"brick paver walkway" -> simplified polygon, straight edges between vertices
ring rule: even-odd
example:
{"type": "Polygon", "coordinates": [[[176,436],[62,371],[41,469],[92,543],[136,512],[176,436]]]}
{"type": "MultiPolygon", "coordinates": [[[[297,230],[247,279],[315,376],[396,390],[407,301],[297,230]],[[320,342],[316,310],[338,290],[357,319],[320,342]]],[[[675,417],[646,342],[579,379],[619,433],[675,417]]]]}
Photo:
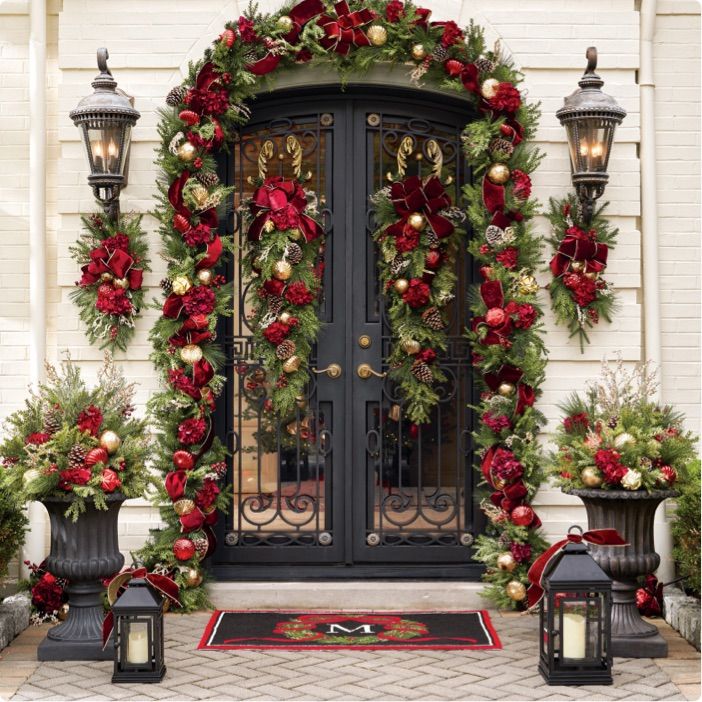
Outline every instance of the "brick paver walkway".
{"type": "Polygon", "coordinates": [[[547,687],[537,671],[537,617],[491,614],[504,647],[501,651],[354,651],[324,652],[246,651],[196,651],[197,644],[209,615],[168,616],[166,620],[168,674],[161,685],[111,685],[112,663],[36,663],[35,648],[45,631],[29,629],[0,654],[0,698],[15,700],[352,700],[682,700],[699,698],[699,654],[664,623],[659,623],[671,646],[671,656],[664,660],[638,659],[615,659],[614,686],[547,687]]]}

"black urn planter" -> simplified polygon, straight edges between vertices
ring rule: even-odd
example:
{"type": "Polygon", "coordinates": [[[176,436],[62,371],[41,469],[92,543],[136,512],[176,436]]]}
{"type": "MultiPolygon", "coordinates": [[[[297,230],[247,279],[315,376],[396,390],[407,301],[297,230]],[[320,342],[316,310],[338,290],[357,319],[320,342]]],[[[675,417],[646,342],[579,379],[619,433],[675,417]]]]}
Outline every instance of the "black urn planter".
{"type": "Polygon", "coordinates": [[[590,545],[591,553],[599,565],[613,580],[612,616],[611,623],[613,656],[630,658],[667,657],[668,646],[656,627],[644,621],[638,611],[635,599],[638,577],[655,571],[660,563],[660,557],[654,549],[654,515],[659,504],[666,499],[679,495],[675,490],[638,491],[587,489],[572,489],[567,493],[580,497],[586,508],[589,529],[615,528],[629,544],[623,547],[590,545]]]}
{"type": "Polygon", "coordinates": [[[118,547],[118,515],[125,498],[123,494],[106,495],[108,510],[97,510],[91,502],[87,502],[87,509],[75,523],[63,515],[73,497],[46,498],[42,502],[49,513],[51,529],[51,550],[46,562],[48,571],[55,575],[69,580],[68,593],[69,612],[65,621],[49,630],[47,636],[39,645],[37,655],[39,661],[60,660],[113,660],[112,641],[102,650],[102,625],[104,618],[102,580],[115,574],[122,568],[125,560],[118,547]]]}

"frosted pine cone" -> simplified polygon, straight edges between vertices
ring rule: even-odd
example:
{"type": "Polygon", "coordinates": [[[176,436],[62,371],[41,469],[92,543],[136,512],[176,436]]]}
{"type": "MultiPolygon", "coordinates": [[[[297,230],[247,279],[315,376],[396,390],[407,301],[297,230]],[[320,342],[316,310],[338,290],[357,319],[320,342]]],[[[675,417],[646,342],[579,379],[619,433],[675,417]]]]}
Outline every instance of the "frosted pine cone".
{"type": "Polygon", "coordinates": [[[78,444],[75,444],[70,450],[68,454],[68,460],[70,468],[77,468],[81,467],[84,461],[86,456],[86,452],[84,448],[78,444]]]}
{"type": "Polygon", "coordinates": [[[274,315],[278,315],[282,309],[285,303],[284,297],[276,296],[272,296],[268,298],[268,308],[270,313],[274,315]]]}
{"type": "Polygon", "coordinates": [[[172,291],[172,282],[169,278],[165,278],[161,280],[159,284],[166,294],[170,294],[172,291]]]}
{"type": "Polygon", "coordinates": [[[277,346],[275,352],[278,359],[283,361],[288,359],[295,353],[296,349],[295,343],[291,340],[284,340],[277,346]]]}
{"type": "Polygon", "coordinates": [[[301,247],[297,244],[291,241],[287,246],[287,259],[290,264],[295,265],[301,261],[303,257],[303,253],[301,247]]]}
{"type": "Polygon", "coordinates": [[[187,93],[187,89],[183,86],[176,86],[169,92],[166,98],[166,103],[171,106],[176,107],[183,103],[183,101],[187,93]]]}
{"type": "Polygon", "coordinates": [[[431,329],[437,331],[441,330],[445,327],[445,323],[441,314],[437,307],[432,306],[422,313],[422,318],[425,324],[431,329]]]}
{"type": "Polygon", "coordinates": [[[480,73],[490,73],[494,70],[495,66],[494,62],[484,57],[480,57],[474,61],[474,64],[480,73]]]}
{"type": "Polygon", "coordinates": [[[441,44],[437,44],[432,51],[432,58],[436,61],[443,63],[448,57],[448,52],[446,48],[441,44]]]}
{"type": "Polygon", "coordinates": [[[45,411],[43,418],[43,427],[45,432],[49,434],[53,434],[61,428],[62,420],[62,416],[59,409],[52,407],[45,411]]]}
{"type": "Polygon", "coordinates": [[[504,237],[504,231],[499,227],[495,225],[489,225],[486,229],[485,234],[485,238],[487,243],[491,246],[496,246],[503,243],[504,237]]]}
{"type": "Polygon", "coordinates": [[[397,276],[404,271],[405,268],[409,265],[409,261],[403,259],[403,257],[398,255],[394,258],[390,264],[390,270],[393,276],[397,276]]]}
{"type": "Polygon", "coordinates": [[[489,150],[493,158],[500,160],[507,160],[514,153],[514,145],[509,140],[498,137],[492,140],[489,145],[489,150]]]}
{"type": "Polygon", "coordinates": [[[412,366],[411,371],[416,378],[421,382],[427,384],[431,383],[433,379],[433,375],[430,367],[425,363],[421,361],[415,362],[412,366]]]}
{"type": "Polygon", "coordinates": [[[430,248],[434,249],[439,247],[440,241],[436,234],[431,228],[427,227],[425,231],[425,234],[430,247],[430,248]]]}
{"type": "Polygon", "coordinates": [[[204,186],[208,188],[212,188],[217,186],[220,182],[218,175],[212,171],[201,171],[195,174],[196,179],[204,186]]]}

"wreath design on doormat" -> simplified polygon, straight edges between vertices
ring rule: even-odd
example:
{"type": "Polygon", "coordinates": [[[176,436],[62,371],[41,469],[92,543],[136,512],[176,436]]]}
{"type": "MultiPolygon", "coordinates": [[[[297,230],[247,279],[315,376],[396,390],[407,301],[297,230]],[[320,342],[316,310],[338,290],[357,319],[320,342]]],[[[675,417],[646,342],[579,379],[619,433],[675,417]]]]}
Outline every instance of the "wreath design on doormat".
{"type": "Polygon", "coordinates": [[[226,472],[226,451],[214,431],[215,397],[222,391],[224,354],[215,336],[218,319],[232,312],[231,285],[215,272],[231,250],[231,238],[220,233],[220,207],[228,194],[216,175],[217,155],[249,119],[249,103],[270,73],[306,63],[333,65],[344,83],[379,63],[406,65],[415,84],[424,81],[468,97],[477,114],[463,132],[463,148],[476,182],[463,188],[468,220],[475,234],[467,249],[479,263],[483,283],[474,291],[471,308],[474,315],[468,330],[476,379],[483,389],[474,436],[485,484],[491,492],[483,504],[490,521],[486,533],[477,540],[476,556],[486,563],[487,595],[503,606],[524,606],[528,567],[545,545],[538,529],[540,521],[529,504],[542,480],[541,456],[536,437],[545,419],[535,406],[543,379],[547,353],[540,335],[541,308],[534,273],[540,265],[540,240],[529,223],[537,209],[529,177],[542,157],[529,143],[537,129],[538,107],[525,103],[518,87],[523,77],[497,47],[487,49],[482,30],[473,23],[461,30],[454,21],[432,22],[430,10],[399,0],[357,0],[332,4],[325,0],[304,0],[272,14],[260,14],[253,6],[236,21],[229,21],[199,62],[191,64],[187,78],[168,94],[159,124],[160,201],[156,211],[168,266],[162,313],[151,333],[154,361],[164,388],[150,400],[150,411],[158,430],[160,450],[153,466],[165,477],[157,497],[166,525],[140,553],[149,568],[160,566],[175,576],[186,611],[207,603],[197,572],[199,560],[214,549],[212,526],[228,501],[217,485],[226,472]]]}

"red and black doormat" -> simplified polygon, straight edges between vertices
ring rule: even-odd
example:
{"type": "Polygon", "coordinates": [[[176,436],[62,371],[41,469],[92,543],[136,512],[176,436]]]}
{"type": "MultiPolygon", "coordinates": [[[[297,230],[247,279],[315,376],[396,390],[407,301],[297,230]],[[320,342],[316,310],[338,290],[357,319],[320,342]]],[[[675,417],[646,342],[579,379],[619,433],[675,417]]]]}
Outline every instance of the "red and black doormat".
{"type": "Polygon", "coordinates": [[[365,650],[396,649],[498,649],[502,647],[486,611],[440,612],[325,613],[309,612],[215,611],[197,648],[211,650],[250,649],[267,649],[276,648],[290,650],[351,649],[365,650]]]}

